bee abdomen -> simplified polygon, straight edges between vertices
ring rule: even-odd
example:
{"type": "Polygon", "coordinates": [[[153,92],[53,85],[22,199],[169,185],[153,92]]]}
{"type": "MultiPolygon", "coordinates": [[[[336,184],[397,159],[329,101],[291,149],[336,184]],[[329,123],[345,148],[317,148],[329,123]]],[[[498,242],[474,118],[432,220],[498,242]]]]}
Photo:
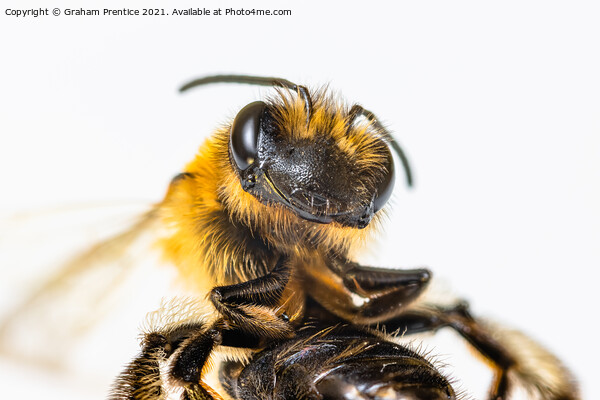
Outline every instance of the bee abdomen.
{"type": "Polygon", "coordinates": [[[221,375],[232,397],[246,400],[257,399],[318,399],[337,400],[398,399],[409,400],[413,399],[452,400],[456,398],[454,390],[446,378],[428,361],[418,354],[402,346],[377,337],[350,335],[343,335],[333,332],[326,332],[321,335],[309,337],[304,336],[286,341],[262,352],[244,367],[237,363],[227,363],[222,367],[221,375]]]}

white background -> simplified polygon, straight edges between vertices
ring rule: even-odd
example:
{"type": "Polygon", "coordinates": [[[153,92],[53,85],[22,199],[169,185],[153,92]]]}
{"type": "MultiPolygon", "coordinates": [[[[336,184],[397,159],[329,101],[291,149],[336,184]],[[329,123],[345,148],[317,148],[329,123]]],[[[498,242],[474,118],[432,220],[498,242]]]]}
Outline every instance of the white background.
{"type": "MultiPolygon", "coordinates": [[[[183,17],[52,17],[19,19],[4,15],[4,8],[49,7],[165,7],[194,8],[199,2],[55,2],[4,2],[0,19],[0,206],[3,213],[95,202],[140,200],[149,203],[160,200],[171,177],[178,173],[214,127],[230,118],[244,105],[270,93],[268,89],[222,84],[179,95],[176,88],[192,78],[220,72],[278,76],[313,87],[328,84],[350,102],[359,102],[386,122],[409,156],[415,172],[416,187],[408,192],[399,179],[390,220],[376,247],[365,259],[378,265],[427,266],[454,291],[471,302],[475,311],[521,329],[558,354],[579,378],[585,397],[590,398],[599,356],[596,331],[600,228],[600,7],[593,1],[486,1],[380,2],[254,1],[253,7],[292,9],[293,16],[183,17]]],[[[8,361],[2,361],[3,393],[23,398],[24,390],[44,392],[43,398],[104,398],[106,382],[66,375],[52,374],[8,361]]],[[[203,1],[206,8],[250,7],[249,1],[203,1]]],[[[5,287],[20,273],[9,265],[0,266],[5,287]]],[[[136,349],[115,356],[124,363],[136,349]]]]}

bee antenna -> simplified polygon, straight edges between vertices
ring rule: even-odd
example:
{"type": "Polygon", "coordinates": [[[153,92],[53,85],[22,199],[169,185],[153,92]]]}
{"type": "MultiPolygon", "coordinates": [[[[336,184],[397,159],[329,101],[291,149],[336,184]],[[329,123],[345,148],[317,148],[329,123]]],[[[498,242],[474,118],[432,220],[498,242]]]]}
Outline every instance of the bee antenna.
{"type": "Polygon", "coordinates": [[[264,77],[244,75],[212,75],[190,81],[179,89],[180,92],[184,92],[192,88],[203,85],[217,83],[237,83],[263,86],[282,87],[299,93],[303,99],[305,104],[305,109],[307,116],[307,125],[310,120],[312,109],[312,101],[308,90],[305,86],[298,85],[286,79],[273,77],[264,77]]]}
{"type": "Polygon", "coordinates": [[[395,139],[385,130],[385,135],[389,142],[392,148],[401,160],[405,173],[407,184],[411,188],[413,185],[413,181],[411,168],[408,160],[404,152],[401,147],[395,139]]]}
{"type": "Polygon", "coordinates": [[[349,116],[347,125],[351,126],[357,116],[362,116],[369,120],[377,130],[381,132],[401,161],[405,174],[408,187],[413,187],[413,180],[411,168],[407,156],[401,147],[395,139],[383,125],[379,121],[373,112],[365,109],[356,103],[349,112],[349,116]]]}

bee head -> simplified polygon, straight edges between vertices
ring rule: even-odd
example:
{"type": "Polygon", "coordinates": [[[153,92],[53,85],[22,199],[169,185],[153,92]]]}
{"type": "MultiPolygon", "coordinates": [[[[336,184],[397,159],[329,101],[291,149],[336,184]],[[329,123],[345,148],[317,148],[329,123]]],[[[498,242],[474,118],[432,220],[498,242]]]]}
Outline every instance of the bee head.
{"type": "Polygon", "coordinates": [[[229,156],[231,164],[237,172],[243,189],[266,205],[280,205],[291,210],[302,219],[323,224],[336,222],[344,226],[362,229],[367,226],[373,217],[385,204],[391,195],[394,184],[394,164],[388,141],[389,136],[370,114],[357,105],[349,109],[322,92],[311,94],[301,86],[296,91],[279,90],[280,97],[268,102],[257,101],[249,104],[239,111],[231,126],[229,142],[229,156]]]}

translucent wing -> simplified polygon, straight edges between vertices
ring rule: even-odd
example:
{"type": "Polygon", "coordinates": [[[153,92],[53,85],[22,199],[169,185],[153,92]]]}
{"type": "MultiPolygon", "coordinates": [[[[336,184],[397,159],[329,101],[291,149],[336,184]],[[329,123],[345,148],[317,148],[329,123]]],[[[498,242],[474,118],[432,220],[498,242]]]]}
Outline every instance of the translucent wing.
{"type": "Polygon", "coordinates": [[[86,368],[85,363],[100,371],[103,357],[107,364],[118,366],[123,357],[117,350],[121,338],[133,340],[137,335],[137,327],[147,311],[153,308],[167,292],[171,279],[165,279],[165,274],[170,275],[171,271],[152,268],[147,264],[157,264],[156,256],[152,254],[152,242],[159,229],[159,206],[137,213],[135,217],[106,217],[105,212],[95,212],[90,219],[88,210],[72,210],[67,213],[58,213],[40,218],[14,218],[5,222],[0,234],[0,256],[3,267],[2,292],[3,315],[0,319],[0,353],[46,366],[86,368]],[[65,242],[76,243],[79,250],[73,254],[72,245],[65,242]],[[101,320],[106,328],[96,331],[101,320]],[[108,343],[112,346],[111,352],[106,351],[108,343]]]}

